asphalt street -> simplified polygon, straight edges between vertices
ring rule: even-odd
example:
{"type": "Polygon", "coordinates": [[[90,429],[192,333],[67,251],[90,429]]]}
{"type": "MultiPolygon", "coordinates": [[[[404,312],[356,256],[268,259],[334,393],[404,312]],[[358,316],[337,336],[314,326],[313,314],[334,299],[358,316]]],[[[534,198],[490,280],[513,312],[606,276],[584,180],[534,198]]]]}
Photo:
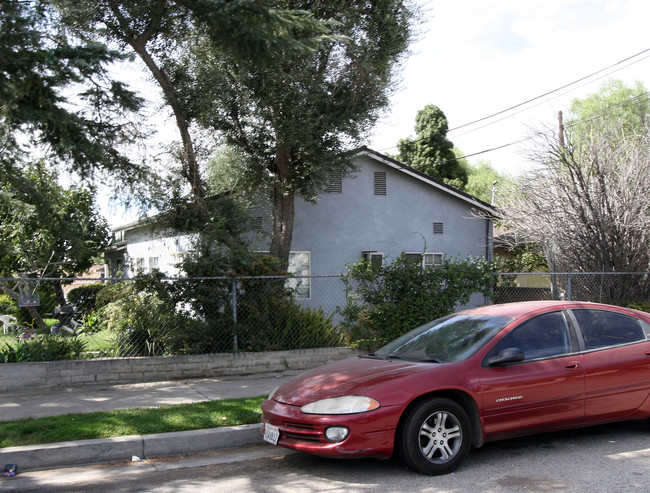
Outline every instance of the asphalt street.
{"type": "Polygon", "coordinates": [[[293,452],[269,445],[140,462],[29,472],[0,483],[0,491],[43,492],[198,492],[235,491],[239,493],[269,493],[354,492],[501,493],[506,492],[637,493],[647,491],[650,483],[650,429],[643,422],[628,422],[558,433],[553,433],[491,443],[478,450],[473,450],[460,468],[452,474],[430,477],[412,471],[396,460],[331,460],[293,452]]]}

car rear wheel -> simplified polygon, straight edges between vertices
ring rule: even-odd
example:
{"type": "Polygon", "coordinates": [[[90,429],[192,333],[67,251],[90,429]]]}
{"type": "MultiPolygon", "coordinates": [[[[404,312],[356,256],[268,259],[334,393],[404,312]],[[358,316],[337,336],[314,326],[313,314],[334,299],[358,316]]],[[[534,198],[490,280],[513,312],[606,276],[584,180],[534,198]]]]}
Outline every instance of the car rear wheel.
{"type": "Polygon", "coordinates": [[[397,447],[403,461],[412,468],[424,474],[435,475],[448,473],[456,469],[466,456],[469,450],[471,440],[470,421],[464,409],[454,401],[444,398],[434,398],[422,402],[411,408],[405,416],[401,432],[397,439],[397,447]]]}

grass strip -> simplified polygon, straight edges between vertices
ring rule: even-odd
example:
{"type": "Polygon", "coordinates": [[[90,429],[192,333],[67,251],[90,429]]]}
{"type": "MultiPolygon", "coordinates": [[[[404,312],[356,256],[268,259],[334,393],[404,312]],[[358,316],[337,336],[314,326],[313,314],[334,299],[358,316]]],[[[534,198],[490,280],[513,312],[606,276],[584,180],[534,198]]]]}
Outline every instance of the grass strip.
{"type": "Polygon", "coordinates": [[[77,414],[70,414],[36,419],[28,418],[14,421],[0,422],[0,447],[7,447],[89,439],[145,434],[151,434],[260,423],[260,405],[266,396],[256,397],[210,401],[188,404],[164,406],[153,408],[139,408],[77,414]]]}

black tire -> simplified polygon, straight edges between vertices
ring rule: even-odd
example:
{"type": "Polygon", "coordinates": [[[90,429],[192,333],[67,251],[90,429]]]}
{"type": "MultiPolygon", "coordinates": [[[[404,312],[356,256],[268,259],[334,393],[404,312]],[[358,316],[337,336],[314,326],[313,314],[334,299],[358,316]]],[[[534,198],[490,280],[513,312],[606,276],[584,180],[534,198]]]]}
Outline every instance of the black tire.
{"type": "Polygon", "coordinates": [[[446,474],[455,470],[465,458],[471,445],[471,428],[469,418],[463,408],[454,401],[444,398],[433,398],[417,404],[408,411],[404,418],[400,433],[397,437],[397,448],[401,458],[408,466],[419,472],[430,475],[446,474]]]}

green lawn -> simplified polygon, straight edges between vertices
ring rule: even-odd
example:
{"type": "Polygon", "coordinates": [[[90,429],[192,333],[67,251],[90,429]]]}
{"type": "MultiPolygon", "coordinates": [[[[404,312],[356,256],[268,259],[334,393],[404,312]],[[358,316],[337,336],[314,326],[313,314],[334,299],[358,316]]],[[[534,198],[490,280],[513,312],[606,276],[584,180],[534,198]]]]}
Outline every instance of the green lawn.
{"type": "Polygon", "coordinates": [[[15,421],[0,422],[0,447],[7,447],[65,441],[181,431],[259,423],[260,419],[260,405],[266,396],[222,400],[144,409],[133,409],[65,415],[36,419],[27,418],[15,421]]]}

